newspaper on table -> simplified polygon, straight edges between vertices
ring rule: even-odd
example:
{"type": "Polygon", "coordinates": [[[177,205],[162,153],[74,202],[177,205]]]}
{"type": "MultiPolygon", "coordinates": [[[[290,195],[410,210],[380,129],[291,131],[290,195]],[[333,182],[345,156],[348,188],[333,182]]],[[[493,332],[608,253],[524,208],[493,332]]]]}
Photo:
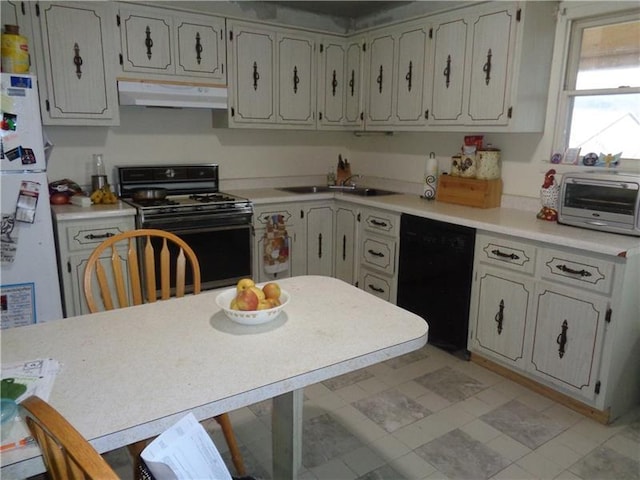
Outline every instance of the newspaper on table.
{"type": "Polygon", "coordinates": [[[201,479],[232,480],[231,475],[212,440],[204,428],[196,419],[193,413],[189,413],[155,439],[143,450],[141,457],[148,469],[156,480],[174,480],[201,479]]]}
{"type": "MultiPolygon", "coordinates": [[[[18,403],[30,396],[35,395],[48,402],[56,376],[60,369],[59,361],[49,358],[20,362],[3,364],[1,368],[2,396],[14,399],[18,403]]],[[[1,442],[0,451],[5,451],[28,445],[33,442],[27,427],[19,415],[14,419],[15,423],[11,428],[10,435],[1,442]]]]}

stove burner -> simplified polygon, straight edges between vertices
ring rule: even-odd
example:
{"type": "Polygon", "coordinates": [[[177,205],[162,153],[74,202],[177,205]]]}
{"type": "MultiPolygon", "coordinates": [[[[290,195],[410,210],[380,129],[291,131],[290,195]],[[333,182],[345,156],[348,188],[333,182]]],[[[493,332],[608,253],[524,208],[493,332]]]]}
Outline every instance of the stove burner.
{"type": "Polygon", "coordinates": [[[225,201],[233,201],[233,198],[224,195],[219,193],[209,193],[207,194],[194,194],[189,196],[189,200],[190,199],[203,203],[211,203],[225,201]]]}

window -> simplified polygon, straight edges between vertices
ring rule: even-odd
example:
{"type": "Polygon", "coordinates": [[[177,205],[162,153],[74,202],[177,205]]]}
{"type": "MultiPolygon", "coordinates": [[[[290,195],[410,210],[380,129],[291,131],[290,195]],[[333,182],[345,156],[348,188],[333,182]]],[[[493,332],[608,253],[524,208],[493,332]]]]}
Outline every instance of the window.
{"type": "Polygon", "coordinates": [[[571,27],[564,83],[560,96],[556,137],[555,143],[561,151],[568,149],[579,149],[581,158],[590,153],[609,155],[621,154],[624,159],[640,159],[640,16],[637,11],[632,14],[621,14],[573,20],[571,27]]]}

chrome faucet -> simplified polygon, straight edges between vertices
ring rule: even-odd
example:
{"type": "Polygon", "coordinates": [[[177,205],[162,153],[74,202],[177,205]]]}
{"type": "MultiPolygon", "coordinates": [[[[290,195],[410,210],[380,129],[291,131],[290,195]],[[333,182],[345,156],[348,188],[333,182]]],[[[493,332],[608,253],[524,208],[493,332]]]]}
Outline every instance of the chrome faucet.
{"type": "Polygon", "coordinates": [[[354,187],[356,186],[355,182],[352,181],[353,178],[361,178],[362,176],[358,174],[354,174],[352,175],[351,175],[342,181],[342,186],[349,186],[354,187]]]}

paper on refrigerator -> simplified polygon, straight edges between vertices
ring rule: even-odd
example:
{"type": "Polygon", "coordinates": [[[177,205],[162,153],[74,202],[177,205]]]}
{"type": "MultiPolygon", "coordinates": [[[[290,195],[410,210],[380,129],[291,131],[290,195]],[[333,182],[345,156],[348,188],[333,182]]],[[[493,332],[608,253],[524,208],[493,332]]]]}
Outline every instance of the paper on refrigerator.
{"type": "Polygon", "coordinates": [[[159,436],[143,450],[141,457],[156,480],[173,480],[202,479],[231,480],[231,475],[212,440],[204,428],[196,419],[192,412],[191,412],[159,436]]]}

